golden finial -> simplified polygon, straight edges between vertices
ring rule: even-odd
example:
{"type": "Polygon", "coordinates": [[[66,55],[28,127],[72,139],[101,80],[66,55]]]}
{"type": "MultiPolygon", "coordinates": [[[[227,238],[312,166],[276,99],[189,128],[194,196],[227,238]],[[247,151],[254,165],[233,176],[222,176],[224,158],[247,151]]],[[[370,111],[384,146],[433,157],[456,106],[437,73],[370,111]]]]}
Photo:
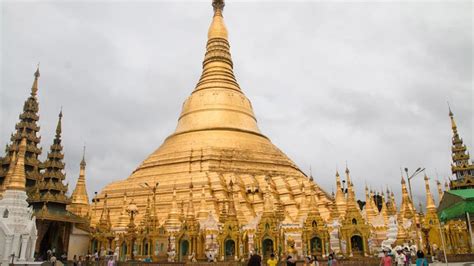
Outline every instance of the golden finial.
{"type": "Polygon", "coordinates": [[[221,12],[222,14],[225,5],[224,0],[213,0],[212,4],[214,11],[215,15],[217,12],[221,12]]]}
{"type": "Polygon", "coordinates": [[[85,159],[86,146],[84,143],[83,150],[83,154],[82,159],[80,163],[81,168],[85,168],[86,164],[85,159]]]}
{"type": "Polygon", "coordinates": [[[37,67],[37,68],[35,72],[34,73],[34,78],[35,76],[34,82],[32,86],[31,92],[31,96],[35,97],[37,95],[38,87],[38,80],[40,76],[39,65],[40,65],[38,62],[37,67]]]}
{"type": "Polygon", "coordinates": [[[453,117],[453,114],[450,107],[449,100],[447,103],[449,111],[449,116],[452,117],[453,117]]]}
{"type": "Polygon", "coordinates": [[[213,5],[214,11],[214,16],[208,32],[208,39],[218,38],[227,39],[228,35],[228,33],[226,27],[224,23],[222,14],[224,6],[225,5],[223,0],[213,0],[212,7],[213,5]]]}
{"type": "Polygon", "coordinates": [[[455,121],[454,116],[452,112],[450,106],[448,101],[448,103],[449,114],[451,121],[452,129],[454,134],[457,135],[457,126],[455,121]]]}
{"type": "Polygon", "coordinates": [[[61,125],[61,121],[63,116],[62,111],[62,107],[61,105],[60,114],[59,112],[59,117],[56,130],[56,135],[58,138],[61,134],[61,130],[62,132],[61,128],[62,127],[61,125]]]}

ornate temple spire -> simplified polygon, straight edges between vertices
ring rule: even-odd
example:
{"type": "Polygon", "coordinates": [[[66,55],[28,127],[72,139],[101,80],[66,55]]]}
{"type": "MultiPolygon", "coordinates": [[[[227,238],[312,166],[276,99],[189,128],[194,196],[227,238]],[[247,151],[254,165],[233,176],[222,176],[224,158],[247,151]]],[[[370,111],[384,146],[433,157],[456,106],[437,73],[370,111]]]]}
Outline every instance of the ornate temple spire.
{"type": "Polygon", "coordinates": [[[39,195],[35,193],[30,197],[29,201],[33,206],[35,210],[39,210],[42,208],[43,202],[54,205],[62,211],[66,212],[66,206],[71,202],[66,195],[68,189],[67,185],[62,184],[65,179],[64,168],[65,167],[62,143],[61,137],[62,129],[61,124],[63,115],[61,110],[58,120],[56,130],[56,134],[45,162],[44,163],[45,171],[42,175],[42,181],[36,183],[36,191],[39,191],[39,195]]]}
{"type": "Polygon", "coordinates": [[[463,140],[460,137],[457,130],[457,126],[453,114],[449,106],[449,114],[451,121],[451,127],[453,132],[452,143],[452,162],[451,166],[452,174],[455,175],[456,180],[453,180],[451,184],[451,189],[466,188],[470,188],[474,187],[473,180],[474,182],[474,164],[470,160],[470,155],[467,149],[466,145],[463,144],[463,140]]]}
{"type": "Polygon", "coordinates": [[[424,179],[425,183],[426,195],[426,207],[427,211],[436,212],[436,206],[432,195],[430,189],[429,183],[429,179],[425,173],[424,179]]]}
{"type": "Polygon", "coordinates": [[[269,182],[267,179],[267,183],[266,188],[264,194],[264,198],[263,215],[266,216],[273,216],[274,214],[274,209],[271,197],[272,197],[271,192],[269,186],[269,182]]]}
{"type": "Polygon", "coordinates": [[[111,229],[110,212],[109,208],[108,207],[108,195],[106,194],[105,193],[103,207],[102,212],[100,217],[98,226],[97,227],[100,231],[105,232],[109,231],[111,229]]]}
{"type": "Polygon", "coordinates": [[[368,222],[371,223],[377,214],[378,212],[378,209],[376,214],[376,212],[374,208],[374,205],[372,191],[369,191],[369,190],[366,184],[365,189],[365,194],[366,200],[365,209],[366,217],[368,222]]]}
{"type": "Polygon", "coordinates": [[[440,181],[438,180],[436,180],[437,188],[438,195],[439,201],[440,202],[442,198],[444,193],[442,189],[442,185],[440,181]]]}
{"type": "Polygon", "coordinates": [[[6,186],[6,190],[17,190],[24,191],[25,189],[26,178],[25,167],[25,157],[27,145],[26,135],[25,130],[20,144],[19,149],[18,157],[15,162],[13,171],[12,171],[10,176],[6,179],[8,179],[8,183],[6,186]]]}
{"type": "Polygon", "coordinates": [[[227,217],[232,219],[237,218],[237,212],[235,207],[234,196],[234,184],[232,180],[230,180],[229,185],[229,206],[228,210],[227,217]]]}
{"type": "Polygon", "coordinates": [[[11,158],[9,168],[8,166],[8,171],[5,177],[4,181],[2,185],[1,190],[2,191],[6,190],[6,188],[8,185],[10,181],[10,179],[13,174],[16,162],[17,162],[17,155],[16,151],[14,151],[11,158]]]}
{"type": "Polygon", "coordinates": [[[345,194],[342,187],[341,182],[340,176],[337,170],[336,173],[336,191],[335,202],[337,210],[339,214],[339,217],[343,217],[346,211],[346,201],[345,194]]]}
{"type": "Polygon", "coordinates": [[[402,175],[401,179],[402,191],[402,201],[399,214],[399,217],[402,218],[408,219],[413,218],[414,213],[413,206],[412,202],[409,196],[409,195],[404,177],[402,175]]]}
{"type": "Polygon", "coordinates": [[[201,194],[201,198],[198,212],[197,216],[198,220],[203,221],[207,219],[209,215],[209,211],[207,209],[205,193],[205,186],[202,186],[201,194]]]}
{"type": "Polygon", "coordinates": [[[391,191],[390,194],[390,199],[393,205],[395,210],[397,210],[397,205],[395,199],[395,197],[393,191],[391,191]]]}
{"type": "Polygon", "coordinates": [[[212,4],[214,10],[214,14],[208,32],[208,38],[201,76],[192,94],[185,102],[178,123],[175,134],[214,129],[225,130],[237,130],[262,136],[258,128],[254,114],[250,102],[242,92],[233,72],[233,62],[231,56],[228,38],[228,32],[223,19],[223,13],[224,1],[220,0],[214,0],[212,4]],[[207,119],[212,116],[214,119],[207,119]]]}
{"type": "Polygon", "coordinates": [[[80,163],[80,171],[76,186],[71,196],[71,203],[68,207],[68,211],[69,210],[79,216],[86,216],[89,209],[89,200],[87,192],[85,177],[85,169],[86,165],[85,158],[85,147],[84,145],[82,159],[80,163]]]}
{"type": "MultiPolygon", "coordinates": [[[[301,186],[302,194],[301,198],[300,203],[297,219],[297,221],[301,221],[300,220],[305,218],[308,213],[308,211],[311,206],[311,202],[309,206],[308,205],[307,200],[307,196],[305,191],[305,187],[303,183],[303,181],[300,186],[301,186]]],[[[314,201],[313,203],[316,205],[314,201]]]]}
{"type": "Polygon", "coordinates": [[[195,213],[193,199],[193,190],[194,186],[192,182],[192,180],[189,187],[189,199],[187,212],[186,217],[188,219],[194,219],[195,217],[195,213]]]}
{"type": "Polygon", "coordinates": [[[128,204],[127,199],[127,194],[128,193],[124,192],[123,197],[122,210],[121,210],[117,225],[115,226],[121,228],[126,228],[129,222],[129,218],[127,212],[127,208],[128,204]]]}
{"type": "Polygon", "coordinates": [[[34,74],[34,81],[31,90],[31,95],[32,97],[36,97],[37,96],[38,88],[38,80],[40,76],[39,65],[38,63],[37,68],[34,74]]]}
{"type": "Polygon", "coordinates": [[[173,192],[171,202],[171,209],[165,222],[165,226],[168,230],[173,229],[177,229],[181,223],[180,220],[180,212],[178,208],[176,189],[175,185],[173,185],[173,192]]]}
{"type": "MultiPolygon", "coordinates": [[[[38,110],[39,112],[39,105],[37,99],[39,72],[39,67],[34,74],[35,78],[31,91],[31,94],[24,103],[22,112],[19,117],[20,121],[15,125],[15,133],[11,134],[10,143],[6,146],[4,158],[0,158],[0,184],[2,184],[6,176],[14,151],[18,155],[20,143],[22,139],[23,131],[26,130],[27,146],[25,157],[25,162],[26,184],[27,190],[35,184],[36,180],[42,179],[39,172],[41,164],[38,158],[41,153],[41,148],[39,148],[40,139],[37,135],[40,129],[37,123],[39,119],[38,110]]],[[[0,188],[4,188],[7,186],[3,185],[0,188]]]]}
{"type": "Polygon", "coordinates": [[[350,176],[350,172],[346,165],[346,172],[345,170],[346,175],[346,179],[348,192],[347,201],[347,205],[346,209],[357,208],[358,210],[360,209],[356,201],[355,193],[354,191],[352,182],[350,176]]]}
{"type": "Polygon", "coordinates": [[[385,196],[383,192],[381,194],[381,203],[382,207],[380,211],[380,213],[382,216],[384,220],[384,223],[387,224],[389,219],[389,216],[386,202],[385,200],[385,196]]]}

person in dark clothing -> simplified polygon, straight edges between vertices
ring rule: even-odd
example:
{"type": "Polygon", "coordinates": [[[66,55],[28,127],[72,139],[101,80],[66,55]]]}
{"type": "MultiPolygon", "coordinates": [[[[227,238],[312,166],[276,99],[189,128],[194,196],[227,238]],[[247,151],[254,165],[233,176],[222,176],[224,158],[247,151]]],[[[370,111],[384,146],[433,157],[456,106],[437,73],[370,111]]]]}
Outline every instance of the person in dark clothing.
{"type": "Polygon", "coordinates": [[[252,254],[248,262],[248,266],[261,266],[261,263],[262,259],[260,255],[257,254],[259,253],[254,252],[256,253],[252,254]]]}
{"type": "Polygon", "coordinates": [[[290,255],[286,258],[287,266],[296,266],[296,260],[290,255]]]}

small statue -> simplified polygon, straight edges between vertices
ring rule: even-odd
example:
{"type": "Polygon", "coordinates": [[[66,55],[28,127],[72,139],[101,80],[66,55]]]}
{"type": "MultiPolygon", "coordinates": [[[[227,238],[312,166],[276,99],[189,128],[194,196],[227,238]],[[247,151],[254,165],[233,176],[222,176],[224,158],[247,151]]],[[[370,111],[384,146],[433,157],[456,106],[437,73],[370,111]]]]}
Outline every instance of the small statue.
{"type": "Polygon", "coordinates": [[[197,262],[197,260],[194,252],[193,252],[188,256],[188,260],[192,262],[197,262]]]}
{"type": "Polygon", "coordinates": [[[176,254],[174,249],[171,250],[167,253],[168,257],[168,262],[174,262],[175,260],[175,256],[176,254]]]}
{"type": "Polygon", "coordinates": [[[287,254],[295,255],[296,254],[295,251],[296,253],[295,246],[295,242],[293,238],[292,240],[291,236],[289,239],[288,237],[287,244],[288,248],[287,249],[287,254]]]}

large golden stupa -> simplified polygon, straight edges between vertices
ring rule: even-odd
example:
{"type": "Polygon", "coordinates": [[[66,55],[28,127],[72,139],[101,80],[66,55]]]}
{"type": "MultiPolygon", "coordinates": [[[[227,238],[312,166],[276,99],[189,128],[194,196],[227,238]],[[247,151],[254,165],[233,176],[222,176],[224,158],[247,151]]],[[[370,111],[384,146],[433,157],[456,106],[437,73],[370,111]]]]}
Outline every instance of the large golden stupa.
{"type": "Polygon", "coordinates": [[[107,194],[107,207],[110,212],[112,227],[118,226],[120,215],[123,211],[124,193],[129,200],[133,198],[139,209],[138,222],[143,217],[147,203],[148,197],[152,197],[152,187],[159,182],[156,192],[156,206],[158,217],[162,223],[166,220],[174,202],[185,207],[189,204],[189,193],[191,182],[195,191],[193,201],[199,205],[204,200],[208,211],[217,217],[227,208],[229,197],[229,181],[233,182],[234,201],[239,223],[246,224],[263,211],[264,199],[264,192],[268,189],[272,192],[275,203],[275,209],[279,209],[282,219],[290,223],[295,222],[299,212],[299,203],[304,194],[303,186],[314,186],[321,215],[327,219],[332,199],[303,172],[259,130],[250,100],[245,95],[237,82],[233,72],[233,64],[229,48],[228,33],[223,17],[223,1],[213,1],[214,15],[208,31],[208,39],[201,77],[191,94],[184,102],[175,132],[165,139],[164,143],[143,161],[127,179],[111,183],[97,196],[99,200],[93,211],[92,224],[97,223],[102,212],[104,199],[107,194]],[[173,198],[174,189],[177,197],[173,198]]]}

